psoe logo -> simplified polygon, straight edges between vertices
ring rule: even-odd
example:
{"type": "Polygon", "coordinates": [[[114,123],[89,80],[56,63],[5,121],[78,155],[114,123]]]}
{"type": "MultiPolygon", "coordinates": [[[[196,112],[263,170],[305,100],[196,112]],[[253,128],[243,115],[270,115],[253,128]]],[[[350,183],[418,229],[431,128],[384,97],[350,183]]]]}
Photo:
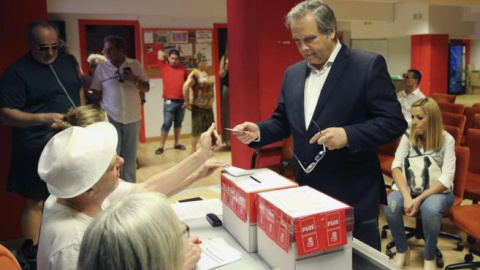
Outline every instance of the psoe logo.
{"type": "Polygon", "coordinates": [[[339,225],[339,221],[340,220],[337,219],[333,220],[327,221],[327,227],[337,226],[339,225]]]}
{"type": "Polygon", "coordinates": [[[305,227],[302,227],[302,233],[311,232],[309,231],[315,230],[315,226],[316,225],[312,224],[305,227]]]}

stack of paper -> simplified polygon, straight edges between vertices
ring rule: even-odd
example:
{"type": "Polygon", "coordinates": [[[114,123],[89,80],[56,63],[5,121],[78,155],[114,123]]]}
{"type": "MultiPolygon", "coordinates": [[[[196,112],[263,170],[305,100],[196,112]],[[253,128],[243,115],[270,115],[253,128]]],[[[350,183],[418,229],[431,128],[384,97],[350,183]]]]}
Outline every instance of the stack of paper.
{"type": "Polygon", "coordinates": [[[247,170],[237,167],[232,166],[228,166],[224,168],[224,172],[225,171],[231,175],[235,177],[236,177],[253,174],[254,173],[249,170],[247,170]]]}
{"type": "Polygon", "coordinates": [[[224,239],[220,238],[210,238],[212,239],[203,240],[203,242],[200,246],[202,250],[202,253],[200,261],[197,264],[196,270],[207,270],[212,269],[237,261],[241,259],[241,253],[228,244],[224,239]]]}
{"type": "Polygon", "coordinates": [[[176,203],[171,205],[173,209],[181,221],[184,221],[189,219],[204,218],[207,213],[213,213],[217,215],[222,215],[222,202],[218,199],[211,199],[207,200],[195,201],[190,202],[176,203]]]}

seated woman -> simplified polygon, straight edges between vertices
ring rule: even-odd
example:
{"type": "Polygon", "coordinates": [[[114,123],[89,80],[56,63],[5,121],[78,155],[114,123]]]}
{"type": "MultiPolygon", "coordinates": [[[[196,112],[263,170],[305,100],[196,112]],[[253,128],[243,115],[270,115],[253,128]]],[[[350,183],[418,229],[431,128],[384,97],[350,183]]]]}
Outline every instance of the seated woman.
{"type": "Polygon", "coordinates": [[[157,193],[132,194],[99,214],[91,223],[85,233],[81,244],[78,265],[78,270],[111,270],[126,269],[189,270],[195,268],[195,264],[200,258],[200,247],[188,240],[188,229],[185,224],[181,223],[164,196],[157,193]],[[188,245],[193,245],[197,248],[187,248],[188,245]]]}
{"type": "Polygon", "coordinates": [[[406,134],[402,137],[392,165],[393,178],[396,188],[388,197],[388,206],[384,206],[384,213],[394,239],[398,254],[389,262],[399,267],[409,265],[409,256],[410,250],[408,246],[404,228],[403,214],[413,217],[420,212],[425,240],[424,261],[424,269],[436,269],[435,254],[437,239],[441,225],[442,214],[453,205],[455,197],[453,193],[453,182],[455,171],[455,157],[454,138],[447,132],[443,130],[442,118],[440,110],[436,102],[428,97],[414,102],[411,109],[412,121],[408,137],[406,134]],[[423,154],[428,154],[432,156],[435,162],[441,170],[439,178],[418,196],[413,196],[405,178],[402,172],[403,162],[406,157],[414,157],[418,155],[416,148],[423,154]]]}

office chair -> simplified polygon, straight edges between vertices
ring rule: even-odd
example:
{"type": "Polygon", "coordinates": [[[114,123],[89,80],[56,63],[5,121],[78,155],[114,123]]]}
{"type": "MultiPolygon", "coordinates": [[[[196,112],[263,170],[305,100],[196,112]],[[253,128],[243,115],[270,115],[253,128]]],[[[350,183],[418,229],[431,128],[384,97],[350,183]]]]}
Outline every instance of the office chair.
{"type": "MultiPolygon", "coordinates": [[[[467,147],[455,146],[456,162],[456,168],[454,180],[454,190],[455,200],[452,207],[442,215],[447,218],[451,209],[461,204],[464,192],[469,161],[470,152],[467,147]]],[[[415,228],[409,227],[405,227],[407,239],[414,237],[418,239],[423,239],[423,234],[422,221],[419,212],[415,218],[416,222],[415,228]]],[[[464,247],[463,241],[460,236],[441,231],[440,230],[439,236],[457,240],[457,246],[456,250],[461,251],[464,247]]],[[[442,268],[444,265],[443,256],[440,250],[436,247],[436,261],[437,267],[442,268]]],[[[392,258],[394,254],[391,250],[395,245],[394,241],[392,241],[386,245],[386,255],[392,258]]],[[[386,229],[389,229],[388,224],[382,227],[381,237],[386,239],[387,235],[386,229]]]]}

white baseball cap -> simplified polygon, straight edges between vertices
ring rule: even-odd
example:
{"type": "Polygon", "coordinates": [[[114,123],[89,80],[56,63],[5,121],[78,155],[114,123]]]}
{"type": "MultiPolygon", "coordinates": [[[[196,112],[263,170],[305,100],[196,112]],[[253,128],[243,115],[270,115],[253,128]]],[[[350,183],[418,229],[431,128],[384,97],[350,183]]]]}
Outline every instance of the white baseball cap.
{"type": "Polygon", "coordinates": [[[41,179],[47,183],[47,187],[50,193],[55,196],[61,198],[72,198],[78,196],[92,187],[102,176],[106,171],[116,151],[118,136],[116,130],[113,125],[107,122],[100,122],[84,127],[79,127],[75,126],[67,129],[59,133],[52,137],[43,150],[38,165],[38,172],[41,179]]]}

